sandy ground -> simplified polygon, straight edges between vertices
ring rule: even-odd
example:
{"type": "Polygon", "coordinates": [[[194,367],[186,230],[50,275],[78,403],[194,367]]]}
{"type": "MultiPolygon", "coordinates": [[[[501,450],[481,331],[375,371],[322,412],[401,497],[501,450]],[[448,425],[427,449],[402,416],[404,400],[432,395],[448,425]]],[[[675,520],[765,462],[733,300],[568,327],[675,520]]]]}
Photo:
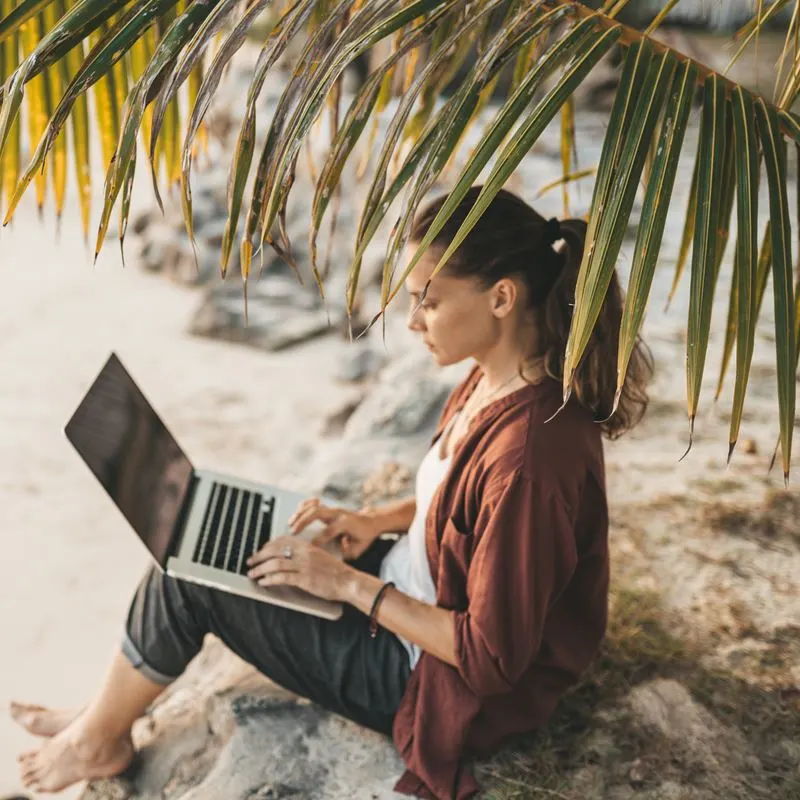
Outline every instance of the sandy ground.
{"type": "MultiPolygon", "coordinates": [[[[319,419],[320,403],[335,405],[349,393],[331,379],[338,340],[331,337],[280,356],[191,337],[184,331],[201,295],[121,264],[116,238],[108,240],[94,269],[83,244],[76,209],[66,213],[60,241],[55,240],[53,211],[47,210],[44,225],[38,221],[32,190],[10,226],[0,233],[0,260],[3,288],[0,299],[0,535],[3,545],[0,579],[0,794],[19,789],[15,756],[34,742],[14,725],[6,710],[10,698],[71,706],[83,701],[100,680],[121,632],[121,624],[131,592],[147,562],[146,553],[64,437],[63,426],[111,349],[116,350],[195,463],[270,481],[280,481],[291,464],[296,464],[318,434],[315,424],[297,424],[304,419],[319,419]],[[307,375],[313,373],[316,392],[308,391],[307,375]],[[301,354],[303,369],[296,367],[296,355],[301,354]]],[[[149,187],[137,177],[135,203],[149,202],[149,187]]]]}

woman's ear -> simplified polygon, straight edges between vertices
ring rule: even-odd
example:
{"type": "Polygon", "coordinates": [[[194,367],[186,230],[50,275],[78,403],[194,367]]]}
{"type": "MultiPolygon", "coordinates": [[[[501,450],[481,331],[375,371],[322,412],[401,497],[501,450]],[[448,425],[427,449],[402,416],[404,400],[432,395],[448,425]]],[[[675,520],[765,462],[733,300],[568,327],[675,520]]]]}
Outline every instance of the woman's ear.
{"type": "Polygon", "coordinates": [[[490,303],[491,312],[495,318],[500,319],[505,317],[511,312],[519,297],[519,293],[518,288],[513,280],[509,278],[503,278],[493,285],[491,292],[490,303]]]}

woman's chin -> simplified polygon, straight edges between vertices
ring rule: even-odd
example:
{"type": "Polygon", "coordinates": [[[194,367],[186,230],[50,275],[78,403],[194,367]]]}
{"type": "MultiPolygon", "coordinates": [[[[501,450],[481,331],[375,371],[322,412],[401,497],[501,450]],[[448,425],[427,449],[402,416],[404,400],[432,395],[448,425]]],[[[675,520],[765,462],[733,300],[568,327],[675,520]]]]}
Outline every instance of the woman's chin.
{"type": "Polygon", "coordinates": [[[449,365],[451,362],[445,355],[433,347],[429,346],[430,351],[433,359],[438,366],[443,367],[449,365]]]}

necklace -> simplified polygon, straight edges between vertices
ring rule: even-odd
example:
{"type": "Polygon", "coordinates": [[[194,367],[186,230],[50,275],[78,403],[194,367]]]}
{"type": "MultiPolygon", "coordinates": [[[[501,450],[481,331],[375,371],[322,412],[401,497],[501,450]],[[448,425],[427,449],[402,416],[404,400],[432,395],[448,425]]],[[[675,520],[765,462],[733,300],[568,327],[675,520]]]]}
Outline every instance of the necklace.
{"type": "Polygon", "coordinates": [[[479,409],[487,404],[506,387],[520,376],[516,372],[512,377],[505,381],[487,395],[487,394],[474,391],[468,399],[463,409],[465,421],[469,421],[479,409]]]}
{"type": "MultiPolygon", "coordinates": [[[[476,387],[471,394],[454,419],[444,440],[448,449],[452,452],[451,440],[458,443],[468,428],[474,416],[505,388],[520,376],[518,372],[511,377],[487,395],[481,395],[476,387]]],[[[483,387],[483,375],[477,385],[483,387]]],[[[440,448],[440,457],[445,458],[442,454],[440,448]]]]}

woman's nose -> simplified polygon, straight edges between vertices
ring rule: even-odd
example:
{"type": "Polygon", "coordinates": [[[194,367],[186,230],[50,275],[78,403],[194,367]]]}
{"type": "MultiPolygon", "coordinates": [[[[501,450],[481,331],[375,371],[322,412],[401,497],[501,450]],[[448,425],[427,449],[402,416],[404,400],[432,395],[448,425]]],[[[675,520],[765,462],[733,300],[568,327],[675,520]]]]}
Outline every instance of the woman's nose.
{"type": "Polygon", "coordinates": [[[416,332],[420,332],[423,330],[423,326],[421,322],[421,315],[419,310],[413,311],[409,314],[407,325],[410,330],[416,332]]]}

